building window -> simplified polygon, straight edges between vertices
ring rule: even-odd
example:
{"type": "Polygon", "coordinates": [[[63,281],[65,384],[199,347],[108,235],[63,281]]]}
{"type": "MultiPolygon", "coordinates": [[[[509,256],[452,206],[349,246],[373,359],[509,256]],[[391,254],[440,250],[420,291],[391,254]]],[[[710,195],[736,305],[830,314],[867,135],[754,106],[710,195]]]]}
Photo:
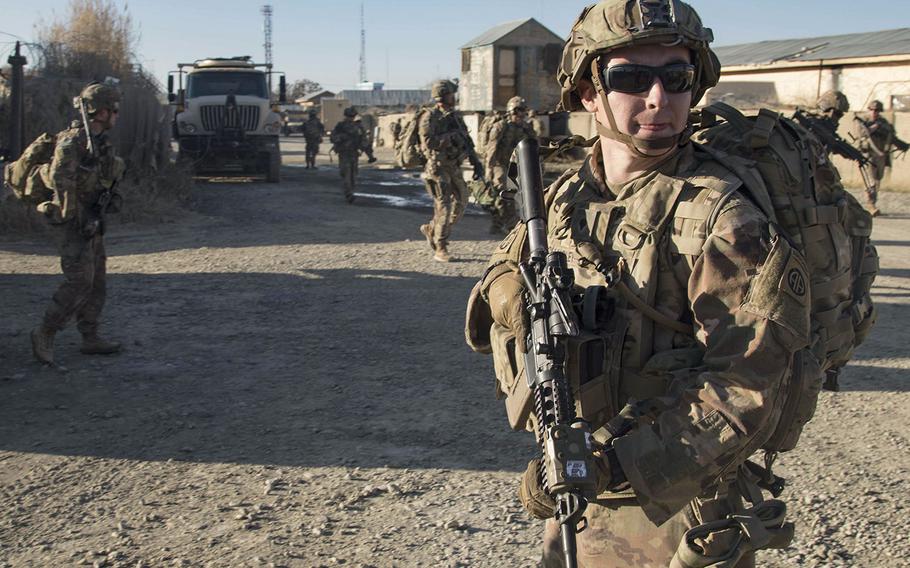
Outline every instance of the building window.
{"type": "Polygon", "coordinates": [[[556,74],[560,64],[563,46],[559,44],[547,44],[543,49],[543,55],[542,59],[543,67],[543,71],[549,74],[556,74]]]}
{"type": "Polygon", "coordinates": [[[462,73],[471,71],[471,49],[462,49],[462,62],[461,69],[462,73]]]}
{"type": "Polygon", "coordinates": [[[892,95],[891,100],[891,110],[898,112],[910,112],[910,95],[892,95]]]}

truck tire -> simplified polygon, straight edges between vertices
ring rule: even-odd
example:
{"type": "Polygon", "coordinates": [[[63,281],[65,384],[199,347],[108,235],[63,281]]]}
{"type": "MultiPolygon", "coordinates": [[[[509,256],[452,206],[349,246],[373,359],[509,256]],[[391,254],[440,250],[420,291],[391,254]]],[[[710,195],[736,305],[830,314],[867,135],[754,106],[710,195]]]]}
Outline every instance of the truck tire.
{"type": "Polygon", "coordinates": [[[266,178],[267,182],[272,183],[279,183],[280,179],[281,161],[280,154],[276,153],[270,156],[268,162],[268,168],[266,178]]]}

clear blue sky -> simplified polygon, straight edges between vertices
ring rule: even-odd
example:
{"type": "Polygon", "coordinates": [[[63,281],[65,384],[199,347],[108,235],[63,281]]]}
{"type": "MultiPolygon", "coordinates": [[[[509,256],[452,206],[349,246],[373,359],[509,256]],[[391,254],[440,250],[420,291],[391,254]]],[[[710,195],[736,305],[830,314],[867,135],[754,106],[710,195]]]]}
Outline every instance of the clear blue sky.
{"type": "MultiPolygon", "coordinates": [[[[459,47],[492,26],[507,21],[532,16],[564,38],[578,13],[589,0],[454,0],[450,2],[407,0],[364,0],[367,35],[367,63],[369,80],[386,82],[388,88],[419,88],[440,77],[457,76],[460,69],[459,47]]],[[[242,0],[136,0],[127,3],[141,34],[138,52],[140,60],[162,80],[175,63],[210,56],[251,55],[259,61],[263,56],[261,5],[266,1],[242,0]]],[[[708,26],[713,27],[718,46],[755,41],[869,31],[910,26],[910,0],[867,0],[863,2],[840,0],[691,0],[708,26]]],[[[286,72],[290,81],[305,77],[319,82],[333,91],[353,85],[358,78],[360,0],[273,0],[273,53],[277,68],[286,72]]],[[[67,0],[0,0],[0,31],[33,40],[35,23],[66,13],[67,0]]],[[[5,58],[13,38],[0,34],[0,54],[5,58]]]]}

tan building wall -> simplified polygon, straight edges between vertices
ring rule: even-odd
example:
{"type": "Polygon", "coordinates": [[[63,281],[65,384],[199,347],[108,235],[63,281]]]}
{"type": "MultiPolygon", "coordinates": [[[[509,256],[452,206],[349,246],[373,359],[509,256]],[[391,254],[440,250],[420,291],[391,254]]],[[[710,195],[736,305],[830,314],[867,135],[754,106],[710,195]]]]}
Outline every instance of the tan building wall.
{"type": "Polygon", "coordinates": [[[470,70],[462,71],[459,86],[459,104],[461,108],[476,111],[488,111],[492,109],[493,93],[494,49],[493,44],[462,51],[462,57],[470,58],[470,70]]]}

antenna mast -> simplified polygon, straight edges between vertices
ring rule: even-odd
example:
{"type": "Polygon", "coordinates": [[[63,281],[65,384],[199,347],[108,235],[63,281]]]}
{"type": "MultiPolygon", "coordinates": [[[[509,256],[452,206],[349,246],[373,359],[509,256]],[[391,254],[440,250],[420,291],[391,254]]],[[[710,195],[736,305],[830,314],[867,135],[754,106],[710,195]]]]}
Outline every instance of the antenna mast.
{"type": "Polygon", "coordinates": [[[363,83],[367,82],[366,55],[365,23],[364,12],[364,6],[361,2],[361,45],[359,65],[360,82],[363,83]]]}
{"type": "Polygon", "coordinates": [[[272,55],[272,19],[273,9],[271,5],[263,5],[261,9],[264,19],[263,27],[264,37],[265,63],[269,65],[273,64],[272,55]]]}

